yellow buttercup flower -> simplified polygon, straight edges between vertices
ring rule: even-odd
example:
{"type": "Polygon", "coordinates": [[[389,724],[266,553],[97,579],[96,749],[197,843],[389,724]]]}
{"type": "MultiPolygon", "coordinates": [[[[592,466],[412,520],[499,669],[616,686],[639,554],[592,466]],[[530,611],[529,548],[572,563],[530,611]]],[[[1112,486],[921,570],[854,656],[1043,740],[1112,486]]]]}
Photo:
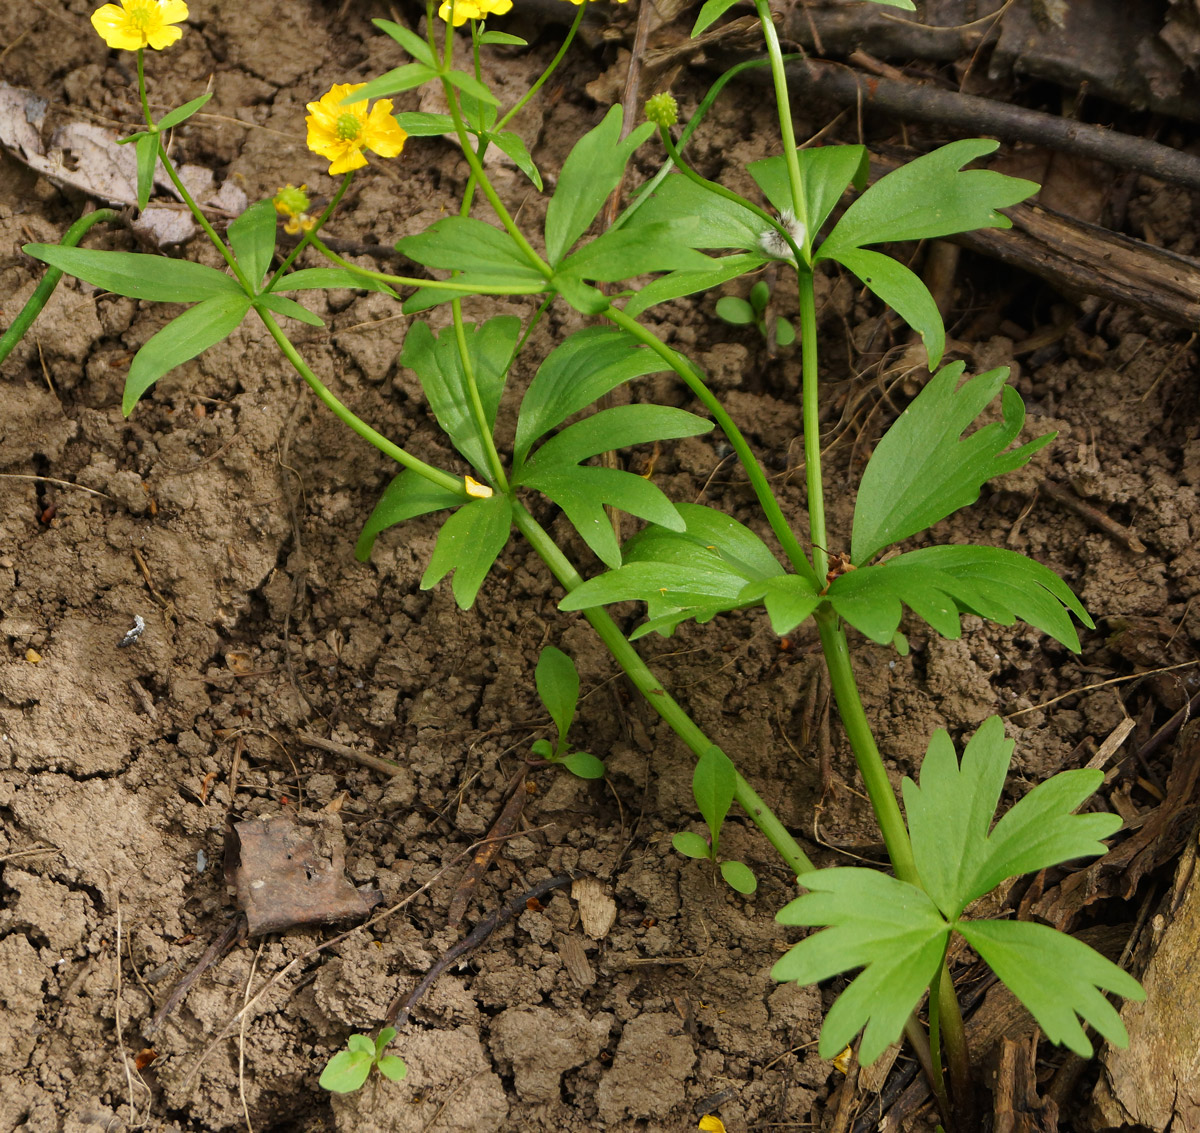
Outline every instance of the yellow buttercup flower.
{"type": "Polygon", "coordinates": [[[336,84],[319,101],[307,103],[307,145],[310,150],[332,161],[328,173],[335,175],[351,171],[368,164],[362,152],[364,148],[386,158],[399,156],[408,135],[398,124],[392,114],[392,102],[388,99],[378,100],[368,113],[367,100],[341,105],[344,99],[366,84],[355,84],[336,84]]]}
{"type": "Polygon", "coordinates": [[[168,47],[181,38],[183,29],[172,26],[188,18],[189,12],[185,0],[120,0],[120,6],[108,2],[91,15],[91,23],[110,48],[121,50],[139,50],[148,47],[158,50],[168,47]]]}
{"type": "MultiPolygon", "coordinates": [[[[576,6],[580,6],[585,0],[571,0],[576,6]]],[[[616,0],[616,2],[621,3],[626,3],[628,0],[616,0]]]]}
{"type": "MultiPolygon", "coordinates": [[[[469,19],[481,20],[492,14],[503,15],[512,9],[512,0],[454,0],[453,9],[453,25],[458,28],[469,19]]],[[[451,0],[443,0],[439,10],[439,18],[448,23],[451,19],[451,0]]]]}

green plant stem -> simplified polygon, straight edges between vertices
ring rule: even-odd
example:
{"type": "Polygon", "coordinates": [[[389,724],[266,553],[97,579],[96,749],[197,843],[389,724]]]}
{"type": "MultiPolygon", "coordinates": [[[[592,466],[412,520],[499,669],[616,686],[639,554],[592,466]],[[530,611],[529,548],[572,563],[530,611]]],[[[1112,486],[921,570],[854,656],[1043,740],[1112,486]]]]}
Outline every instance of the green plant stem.
{"type": "Polygon", "coordinates": [[[915,885],[920,885],[908,833],[896,798],[866,717],[853,674],[845,633],[834,611],[827,604],[817,609],[815,617],[840,716],[852,748],[896,875],[899,879],[915,885]]]}
{"type": "Polygon", "coordinates": [[[442,82],[456,132],[473,176],[484,193],[503,226],[534,269],[548,279],[553,275],[551,268],[534,249],[517,225],[492,186],[472,145],[470,135],[466,129],[458,103],[457,90],[444,76],[442,82]]]}
{"type": "Polygon", "coordinates": [[[616,307],[610,306],[601,314],[659,355],[704,405],[724,432],[745,470],[752,487],[776,538],[796,571],[819,587],[818,578],[790,527],[773,492],[747,441],[723,406],[688,362],[635,320],[616,307]]]}
{"type": "MultiPolygon", "coordinates": [[[[4,361],[24,335],[45,306],[63,275],[60,269],[48,268],[38,285],[19,313],[0,338],[0,362],[4,361]]],[[[77,246],[85,234],[96,224],[114,219],[118,216],[118,211],[102,207],[79,219],[69,228],[60,241],[60,246],[67,247],[77,246]]]]}
{"type": "Polygon", "coordinates": [[[452,303],[453,324],[455,336],[477,434],[483,445],[496,486],[501,492],[508,492],[508,482],[503,466],[495,445],[491,427],[488,422],[479,391],[471,355],[466,338],[465,326],[462,316],[461,301],[455,299],[452,303]]]}
{"type": "Polygon", "coordinates": [[[824,580],[829,569],[828,542],[825,518],[819,420],[819,368],[815,303],[814,276],[810,270],[801,270],[798,274],[798,289],[802,378],[802,413],[809,526],[814,568],[818,578],[824,580]]]}
{"type": "Polygon", "coordinates": [[[942,1040],[948,1059],[951,1085],[954,1096],[963,1104],[969,1104],[972,1078],[969,1051],[963,1019],[948,966],[943,962],[939,976],[939,1013],[941,1022],[942,1040]]]}
{"type": "MultiPolygon", "coordinates": [[[[667,692],[605,610],[596,606],[582,612],[631,681],[655,710],[698,758],[713,744],[686,712],[667,692]]],[[[738,773],[734,797],[797,876],[813,871],[815,867],[792,836],[761,798],[738,773]]],[[[516,526],[548,567],[567,592],[582,584],[583,579],[553,540],[521,503],[514,501],[513,509],[516,526]]]]}
{"type": "Polygon", "coordinates": [[[558,51],[542,74],[521,98],[494,126],[495,131],[500,131],[516,116],[549,79],[564,58],[580,26],[586,10],[586,4],[580,4],[573,22],[558,51]]]}
{"type": "Polygon", "coordinates": [[[333,395],[310,368],[281,329],[270,312],[264,308],[255,307],[267,329],[285,356],[325,406],[354,432],[407,469],[414,472],[441,488],[459,494],[465,502],[467,498],[464,481],[422,461],[387,439],[356,416],[333,395]]]}
{"type": "Polygon", "coordinates": [[[790,106],[790,102],[783,56],[769,8],[768,0],[753,0],[762,27],[772,74],[784,156],[789,176],[794,216],[804,226],[803,247],[803,262],[811,265],[812,234],[800,172],[790,106]]]}

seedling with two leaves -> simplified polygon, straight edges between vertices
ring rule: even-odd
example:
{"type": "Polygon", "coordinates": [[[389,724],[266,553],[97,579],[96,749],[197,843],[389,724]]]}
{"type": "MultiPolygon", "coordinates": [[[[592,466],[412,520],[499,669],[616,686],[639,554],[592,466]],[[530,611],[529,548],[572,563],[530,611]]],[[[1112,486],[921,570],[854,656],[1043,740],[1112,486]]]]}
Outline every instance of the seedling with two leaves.
{"type": "Polygon", "coordinates": [[[708,838],[689,830],[673,835],[672,844],[676,851],[691,858],[706,859],[718,865],[722,878],[732,888],[747,896],[757,890],[757,879],[751,869],[741,861],[719,858],[720,832],[734,798],[737,774],[732,760],[714,744],[698,759],[693,776],[693,795],[710,831],[708,838]]]}
{"type": "Polygon", "coordinates": [[[408,1070],[406,1063],[399,1056],[386,1054],[386,1049],[398,1033],[391,1027],[385,1027],[376,1039],[364,1034],[354,1034],[349,1037],[345,1048],[330,1059],[320,1077],[319,1084],[324,1089],[337,1093],[351,1093],[361,1088],[374,1070],[389,1081],[400,1082],[406,1077],[408,1070]]]}
{"type": "MultiPolygon", "coordinates": [[[[724,296],[717,301],[715,308],[716,314],[726,323],[733,326],[754,325],[764,340],[769,337],[768,331],[767,314],[771,296],[769,284],[764,280],[758,280],[751,289],[748,300],[735,296],[724,296]]],[[[786,318],[774,317],[775,344],[784,348],[794,343],[796,337],[794,327],[786,318]]]]}
{"type": "Polygon", "coordinates": [[[533,742],[531,751],[548,762],[560,765],[578,777],[585,779],[598,779],[604,776],[605,770],[602,761],[588,753],[573,749],[568,740],[568,733],[576,713],[580,686],[578,673],[574,664],[566,654],[553,646],[542,649],[535,671],[535,679],[539,697],[549,713],[557,731],[556,741],[552,744],[549,740],[540,739],[533,742]]]}

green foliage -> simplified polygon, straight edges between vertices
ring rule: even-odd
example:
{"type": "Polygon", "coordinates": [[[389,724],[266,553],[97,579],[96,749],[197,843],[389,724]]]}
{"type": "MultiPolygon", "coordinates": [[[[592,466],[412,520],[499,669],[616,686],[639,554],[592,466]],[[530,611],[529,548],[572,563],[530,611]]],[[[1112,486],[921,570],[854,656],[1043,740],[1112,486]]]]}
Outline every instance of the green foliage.
{"type": "Polygon", "coordinates": [[[581,138],[564,162],[555,192],[548,204],[545,223],[545,241],[548,259],[556,267],[590,225],[617,184],[632,153],[654,131],[651,123],[643,123],[622,140],[620,136],[623,113],[619,103],[609,109],[600,124],[581,138]]]}
{"type": "MultiPolygon", "coordinates": [[[[796,150],[796,157],[800,172],[806,211],[804,219],[809,227],[809,236],[814,239],[849,186],[865,187],[870,156],[864,145],[835,145],[796,150]]],[[[748,163],[747,169],[767,199],[780,214],[794,210],[785,155],[778,155],[748,163]]]]}
{"type": "Polygon", "coordinates": [[[453,327],[444,328],[436,337],[426,322],[414,321],[406,337],[399,362],[416,373],[438,423],[461,454],[483,480],[490,481],[493,473],[473,409],[466,364],[469,362],[488,430],[494,430],[497,411],[520,331],[520,321],[514,317],[503,316],[490,319],[483,324],[465,324],[466,362],[460,352],[460,345],[453,327]]]}
{"type": "Polygon", "coordinates": [[[319,1085],[324,1089],[337,1093],[351,1093],[361,1088],[374,1068],[383,1076],[393,1082],[400,1082],[407,1074],[407,1066],[400,1057],[383,1053],[397,1033],[393,1027],[383,1028],[377,1039],[373,1040],[368,1035],[356,1034],[349,1036],[346,1047],[331,1058],[320,1076],[319,1085]]]}
{"type": "Polygon", "coordinates": [[[462,504],[466,497],[462,494],[451,492],[408,470],[404,470],[392,479],[370,515],[356,544],[355,553],[360,562],[368,561],[376,538],[384,530],[415,517],[462,504]]]}
{"type": "Polygon", "coordinates": [[[718,852],[720,829],[732,803],[736,784],[736,771],[728,756],[717,745],[712,745],[698,758],[693,775],[693,792],[699,809],[709,828],[711,839],[711,851],[714,861],[718,852]]]}
{"type": "Polygon", "coordinates": [[[551,645],[541,651],[535,673],[535,679],[539,697],[551,716],[557,731],[557,740],[552,746],[547,740],[538,740],[532,745],[533,751],[544,759],[559,764],[578,777],[585,779],[602,779],[605,771],[602,761],[588,753],[572,749],[568,740],[568,733],[576,713],[579,695],[579,677],[574,664],[566,654],[551,645]]]}
{"type": "Polygon", "coordinates": [[[941,369],[880,440],[864,472],[855,506],[851,551],[853,564],[861,566],[885,548],[927,528],[977,499],[983,482],[1021,467],[1056,435],[1050,432],[1012,451],[1006,451],[1024,425],[1024,407],[1018,392],[1005,384],[1009,370],[1001,367],[957,385],[965,366],[959,361],[941,369]],[[966,437],[965,431],[1001,390],[1003,420],[982,426],[966,437]]]}
{"type": "Polygon", "coordinates": [[[236,258],[250,284],[257,293],[270,266],[276,244],[277,216],[272,200],[268,199],[257,202],[248,208],[228,226],[227,236],[236,258]]]}
{"type": "Polygon", "coordinates": [[[730,887],[744,895],[751,895],[757,890],[757,879],[751,869],[743,863],[735,860],[725,860],[720,863],[720,871],[723,878],[730,887]]]}
{"type": "MultiPolygon", "coordinates": [[[[725,296],[718,300],[715,310],[719,318],[731,325],[754,325],[765,339],[768,335],[765,315],[770,299],[770,291],[767,283],[760,279],[751,289],[748,301],[735,296],[725,296]]],[[[775,321],[776,345],[787,346],[795,342],[795,332],[790,322],[779,317],[775,321]]]]}
{"type": "Polygon", "coordinates": [[[421,589],[430,589],[453,570],[452,593],[460,609],[467,609],[472,606],[484,579],[507,542],[512,524],[512,506],[507,496],[495,495],[485,499],[474,499],[458,508],[446,521],[439,532],[434,550],[420,583],[421,589]]]}
{"type": "Polygon", "coordinates": [[[174,303],[192,303],[224,295],[244,296],[243,290],[234,279],[220,271],[191,261],[175,260],[156,255],[75,248],[44,244],[26,244],[22,250],[27,254],[99,288],[132,298],[174,303]]]}
{"type": "Polygon", "coordinates": [[[946,732],[936,732],[920,771],[920,786],[907,779],[902,786],[921,888],[871,870],[839,867],[806,874],[799,880],[809,891],[780,910],[777,919],[786,924],[824,927],[792,948],[773,968],[773,978],[813,984],[845,971],[864,968],[828,1012],[818,1047],[823,1057],[831,1057],[866,1026],[858,1056],[868,1065],[894,1040],[939,969],[952,931],[961,933],[1032,1013],[1047,1036],[1087,1058],[1093,1051],[1075,1016],[1089,1022],[1114,1043],[1127,1041],[1119,1020],[1100,988],[1139,1000],[1145,995],[1131,976],[1080,942],[1039,924],[963,920],[965,906],[1006,878],[1103,851],[1100,839],[1120,827],[1118,815],[1071,813],[1103,780],[1100,771],[1063,772],[1035,788],[989,831],[1013,752],[999,717],[987,719],[967,745],[960,764],[946,732]]]}

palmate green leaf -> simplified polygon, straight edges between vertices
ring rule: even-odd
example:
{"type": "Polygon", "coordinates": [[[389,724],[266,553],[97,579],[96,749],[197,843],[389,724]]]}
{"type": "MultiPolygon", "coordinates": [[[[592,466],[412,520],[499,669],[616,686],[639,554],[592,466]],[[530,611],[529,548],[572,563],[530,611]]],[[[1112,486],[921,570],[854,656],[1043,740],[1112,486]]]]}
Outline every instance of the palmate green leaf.
{"type": "Polygon", "coordinates": [[[763,602],[770,620],[773,632],[780,636],[790,633],[809,617],[824,599],[810,579],[797,575],[785,574],[749,584],[739,593],[739,600],[743,603],[763,602]]]}
{"type": "Polygon", "coordinates": [[[912,161],[881,178],[850,205],[819,250],[815,259],[839,259],[844,251],[875,243],[927,239],[989,227],[1009,228],[1012,222],[995,210],[1018,203],[1039,190],[1036,183],[987,170],[962,170],[964,165],[999,148],[994,140],[967,139],[953,142],[912,161]]]}
{"type": "Polygon", "coordinates": [[[459,505],[465,502],[465,495],[449,491],[410,470],[403,470],[391,480],[369,517],[356,543],[355,554],[360,563],[368,561],[376,538],[384,530],[412,518],[459,505]]]}
{"type": "Polygon", "coordinates": [[[1012,625],[1018,618],[1040,629],[1077,653],[1081,647],[1068,610],[1091,628],[1093,622],[1069,588],[1051,570],[1018,553],[998,548],[970,546],[943,546],[912,552],[838,576],[827,590],[829,600],[839,615],[870,639],[884,645],[892,641],[902,618],[902,602],[949,640],[960,637],[959,612],[970,612],[1004,625],[1012,625]]]}
{"type": "Polygon", "coordinates": [[[985,721],[965,747],[960,765],[950,736],[940,728],[933,735],[919,773],[919,785],[906,777],[902,789],[916,865],[923,887],[949,921],[958,918],[966,906],[1008,878],[1106,851],[1101,840],[1120,828],[1121,817],[1110,813],[1078,814],[1072,813],[1104,780],[1098,769],[1061,772],[1034,788],[1006,813],[989,836],[1015,745],[1005,737],[1003,721],[994,715],[985,721]]]}
{"type": "Polygon", "coordinates": [[[686,270],[704,270],[711,266],[711,259],[690,247],[690,234],[696,225],[690,218],[655,224],[632,225],[608,232],[589,242],[558,265],[555,274],[556,281],[566,278],[613,282],[655,271],[686,270]]]}
{"type": "Polygon", "coordinates": [[[519,466],[523,463],[533,443],[551,429],[619,385],[639,377],[664,371],[666,367],[660,358],[623,331],[600,327],[591,327],[575,333],[551,352],[540,366],[521,403],[514,445],[514,463],[519,466]]]}
{"type": "Polygon", "coordinates": [[[471,217],[452,216],[437,221],[423,232],[402,238],[395,244],[396,250],[418,263],[430,268],[485,274],[498,279],[526,279],[532,273],[540,281],[544,282],[544,277],[536,271],[506,231],[471,217]]]}
{"type": "Polygon", "coordinates": [[[700,811],[710,831],[713,858],[718,854],[720,831],[735,794],[737,773],[731,760],[717,745],[710,745],[698,759],[693,775],[693,793],[700,811]]]}
{"type": "Polygon", "coordinates": [[[1079,940],[1041,924],[1011,921],[962,921],[956,927],[989,966],[1030,1011],[1048,1040],[1066,1046],[1084,1059],[1092,1057],[1093,1049],[1076,1016],[1087,1022],[1114,1045],[1127,1047],[1129,1038],[1117,1012],[1101,992],[1101,988],[1135,1001],[1145,1000],[1145,992],[1134,978],[1079,940]]]}
{"type": "Polygon", "coordinates": [[[610,520],[604,509],[608,505],[663,527],[682,526],[674,505],[662,491],[644,478],[623,470],[601,467],[553,465],[548,467],[528,467],[522,481],[525,486],[537,490],[556,503],[590,548],[607,565],[614,568],[621,566],[621,552],[610,520]]]}
{"type": "Polygon", "coordinates": [[[881,439],[864,472],[855,507],[851,551],[852,561],[860,567],[887,546],[919,532],[977,499],[983,482],[1020,467],[1056,435],[1051,432],[1010,452],[1005,451],[1024,425],[1024,406],[1017,391],[1005,385],[1009,369],[1002,367],[970,379],[957,389],[965,364],[957,362],[940,369],[881,439]],[[963,433],[1002,389],[1003,421],[985,425],[964,437],[963,433]]]}
{"type": "MultiPolygon", "coordinates": [[[[439,424],[458,450],[484,479],[491,475],[486,447],[480,436],[472,407],[454,328],[444,328],[436,338],[426,323],[418,321],[413,323],[406,337],[400,363],[416,372],[439,424]]],[[[512,315],[490,319],[481,325],[465,324],[466,342],[480,399],[489,430],[493,429],[506,375],[520,332],[520,320],[512,315]]]]}
{"type": "Polygon", "coordinates": [[[646,310],[662,302],[711,289],[763,266],[766,261],[765,257],[755,252],[745,252],[710,260],[712,266],[701,270],[687,270],[673,271],[642,288],[627,301],[624,308],[626,314],[636,317],[646,310]]]}
{"type": "Polygon", "coordinates": [[[577,669],[568,655],[553,646],[547,646],[541,651],[535,670],[535,681],[539,696],[556,726],[560,746],[564,744],[576,711],[578,700],[580,683],[577,669]]]}
{"type": "MultiPolygon", "coordinates": [[[[796,154],[799,165],[811,236],[813,240],[851,183],[860,187],[865,184],[869,157],[865,145],[838,145],[798,149],[796,154]]],[[[785,155],[778,155],[749,163],[746,168],[767,199],[778,212],[794,211],[785,155]]]]}
{"type": "Polygon", "coordinates": [[[225,295],[245,296],[242,289],[234,279],[220,271],[191,261],[170,259],[156,255],[95,250],[44,244],[26,244],[22,249],[30,256],[107,291],[134,298],[165,302],[190,303],[225,295]]]}
{"type": "Polygon", "coordinates": [[[545,223],[545,240],[549,262],[556,266],[588,228],[617,184],[632,153],[654,130],[652,123],[643,123],[624,139],[620,137],[623,114],[621,104],[614,104],[600,124],[581,138],[564,162],[555,192],[548,205],[545,223]]]}
{"type": "MultiPolygon", "coordinates": [[[[687,411],[672,407],[649,404],[632,404],[615,407],[595,413],[568,427],[540,447],[516,475],[518,482],[524,482],[524,470],[571,467],[601,453],[644,443],[701,435],[712,430],[713,423],[687,411]]],[[[683,530],[681,523],[673,528],[683,530]]]]}
{"type": "Polygon", "coordinates": [[[442,526],[431,558],[420,584],[421,589],[430,589],[453,570],[452,592],[459,608],[468,609],[473,605],[483,580],[508,540],[512,521],[511,503],[506,495],[495,495],[489,498],[473,500],[459,508],[442,526]]]}
{"type": "Polygon", "coordinates": [[[841,251],[835,258],[851,271],[877,296],[900,315],[909,326],[919,334],[926,349],[929,369],[934,370],[941,361],[945,350],[945,329],[939,309],[928,287],[911,269],[891,257],[869,249],[854,248],[841,251]]]}
{"type": "Polygon", "coordinates": [[[205,300],[188,309],[159,331],[140,348],[132,361],[123,392],[122,411],[126,417],[130,414],[138,401],[154,382],[177,366],[193,358],[230,335],[241,323],[252,301],[240,290],[235,294],[223,294],[205,300]]]}
{"type": "Polygon", "coordinates": [[[822,1058],[832,1058],[866,1026],[859,1050],[860,1061],[867,1066],[898,1038],[908,1016],[914,1010],[939,967],[951,928],[923,890],[874,870],[858,868],[832,868],[801,875],[798,882],[810,891],[781,908],[776,919],[783,924],[827,927],[794,945],[772,968],[773,979],[809,985],[854,968],[865,968],[828,1011],[817,1047],[822,1058]]]}
{"type": "Polygon", "coordinates": [[[235,255],[251,286],[257,291],[261,286],[272,259],[276,243],[277,215],[272,201],[268,199],[256,203],[248,208],[227,227],[227,235],[235,255]]]}

